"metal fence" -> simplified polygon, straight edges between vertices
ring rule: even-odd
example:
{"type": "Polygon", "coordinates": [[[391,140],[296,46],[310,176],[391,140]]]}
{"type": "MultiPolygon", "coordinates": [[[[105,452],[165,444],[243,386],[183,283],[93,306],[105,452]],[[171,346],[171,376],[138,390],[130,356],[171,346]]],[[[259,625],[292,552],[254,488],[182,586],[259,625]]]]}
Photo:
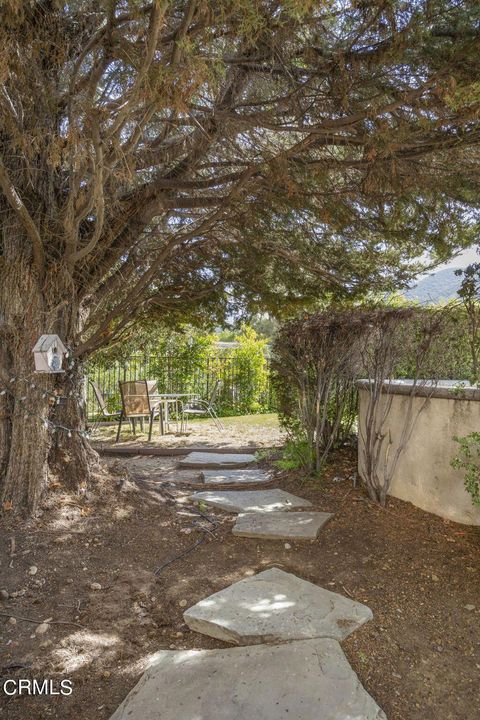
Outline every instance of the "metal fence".
{"type": "MultiPolygon", "coordinates": [[[[253,412],[269,412],[275,409],[272,385],[268,365],[261,378],[251,365],[227,354],[219,354],[206,356],[199,361],[183,356],[134,355],[121,362],[117,361],[106,366],[94,365],[87,368],[87,379],[95,382],[103,396],[110,412],[121,407],[119,383],[123,381],[145,379],[157,381],[158,393],[189,392],[204,398],[209,398],[214,387],[217,387],[216,407],[220,415],[235,415],[253,412]]],[[[100,409],[91,386],[87,382],[87,403],[88,419],[99,417],[100,409]]]]}

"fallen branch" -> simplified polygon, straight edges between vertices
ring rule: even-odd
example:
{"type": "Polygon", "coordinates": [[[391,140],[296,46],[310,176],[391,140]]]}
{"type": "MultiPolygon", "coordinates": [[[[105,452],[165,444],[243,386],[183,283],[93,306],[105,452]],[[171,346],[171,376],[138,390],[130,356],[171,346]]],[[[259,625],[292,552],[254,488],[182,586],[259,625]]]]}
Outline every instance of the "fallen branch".
{"type": "Polygon", "coordinates": [[[52,620],[50,621],[38,620],[21,616],[17,616],[10,613],[0,612],[0,616],[9,617],[7,618],[13,617],[14,619],[39,625],[46,624],[71,625],[82,629],[86,629],[83,625],[70,621],[57,620],[57,621],[52,620]]]}

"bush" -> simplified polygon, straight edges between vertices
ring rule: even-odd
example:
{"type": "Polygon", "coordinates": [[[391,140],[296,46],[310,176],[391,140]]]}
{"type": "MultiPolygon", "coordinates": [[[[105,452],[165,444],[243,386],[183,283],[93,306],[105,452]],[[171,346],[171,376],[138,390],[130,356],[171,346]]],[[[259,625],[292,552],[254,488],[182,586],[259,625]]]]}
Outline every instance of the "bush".
{"type": "Polygon", "coordinates": [[[355,381],[359,373],[360,352],[367,330],[364,314],[352,313],[351,309],[333,308],[326,312],[318,313],[288,323],[281,329],[274,342],[272,366],[275,376],[275,386],[281,421],[291,438],[303,435],[310,449],[310,470],[320,471],[331,450],[344,440],[351,430],[356,412],[355,381]]]}
{"type": "Polygon", "coordinates": [[[433,372],[436,354],[433,344],[443,330],[445,313],[429,311],[416,307],[398,307],[354,308],[329,308],[331,309],[286,324],[280,331],[274,343],[273,367],[281,420],[289,435],[290,441],[288,463],[300,454],[311,470],[320,470],[330,454],[350,433],[356,416],[356,381],[362,377],[371,379],[364,384],[368,399],[364,421],[359,429],[363,442],[365,483],[371,497],[384,505],[398,458],[411,434],[416,418],[411,411],[414,393],[412,389],[399,448],[390,454],[391,436],[385,431],[392,395],[388,393],[388,382],[401,366],[419,385],[423,370],[428,367],[430,377],[438,378],[438,368],[433,372]]]}
{"type": "Polygon", "coordinates": [[[232,353],[234,372],[234,383],[239,396],[238,410],[243,413],[259,413],[269,408],[269,371],[266,356],[267,341],[260,338],[255,330],[249,326],[243,325],[240,333],[235,339],[239,344],[232,353]]]}
{"type": "Polygon", "coordinates": [[[480,506],[480,432],[473,432],[468,435],[463,437],[454,437],[454,439],[459,445],[459,454],[451,460],[452,468],[464,470],[464,482],[465,488],[472,498],[472,503],[477,506],[480,506]]]}
{"type": "MultiPolygon", "coordinates": [[[[415,344],[408,343],[409,347],[414,347],[421,339],[425,317],[441,314],[442,318],[442,326],[440,330],[432,340],[431,352],[423,366],[422,371],[425,377],[436,377],[448,380],[454,380],[470,382],[476,382],[475,372],[473,366],[468,315],[463,305],[458,302],[451,302],[442,306],[432,306],[421,309],[421,313],[411,319],[409,326],[409,332],[415,344]]],[[[412,378],[415,372],[415,355],[406,348],[401,359],[397,363],[395,369],[395,376],[399,378],[412,378]]]]}
{"type": "Polygon", "coordinates": [[[283,470],[292,470],[301,469],[308,472],[315,463],[315,458],[311,447],[308,441],[305,437],[298,436],[297,438],[290,437],[286,442],[283,448],[281,459],[275,462],[276,466],[283,470]]]}

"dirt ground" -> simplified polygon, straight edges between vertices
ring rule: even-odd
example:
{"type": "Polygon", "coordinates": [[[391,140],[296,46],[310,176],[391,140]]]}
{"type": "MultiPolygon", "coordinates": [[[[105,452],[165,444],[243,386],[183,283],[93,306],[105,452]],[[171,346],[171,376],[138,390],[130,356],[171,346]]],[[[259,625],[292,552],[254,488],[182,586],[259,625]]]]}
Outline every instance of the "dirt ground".
{"type": "MultiPolygon", "coordinates": [[[[136,435],[132,433],[130,426],[124,423],[118,447],[135,443],[139,445],[150,444],[156,447],[181,448],[190,446],[215,447],[244,447],[248,446],[272,448],[282,445],[285,435],[279,426],[278,417],[274,412],[267,414],[256,414],[222,418],[223,430],[218,430],[210,419],[189,419],[187,429],[181,433],[174,420],[170,425],[169,432],[161,436],[155,423],[151,443],[147,443],[148,437],[146,432],[141,432],[138,424],[136,435]]],[[[116,423],[111,425],[101,425],[96,428],[92,438],[94,444],[112,444],[115,440],[117,429],[116,423]]]]}
{"type": "Polygon", "coordinates": [[[336,456],[322,481],[305,482],[299,473],[276,472],[275,485],[306,497],[319,509],[336,513],[315,542],[293,543],[236,538],[230,534],[234,516],[208,510],[210,521],[195,514],[186,503],[187,479],[175,470],[177,458],[108,460],[109,472],[99,473],[94,486],[83,498],[71,497],[54,486],[40,518],[20,530],[6,517],[1,538],[1,587],[10,594],[0,602],[0,638],[2,678],[72,679],[74,686],[72,696],[0,698],[0,718],[11,720],[100,720],[107,719],[139,678],[149,659],[160,649],[217,648],[226,644],[190,631],[182,621],[183,608],[252,573],[274,565],[371,606],[375,619],[352,634],[342,646],[365,687],[392,720],[476,720],[480,715],[480,531],[436,518],[400,501],[391,501],[385,510],[374,506],[349,478],[356,462],[352,451],[344,451],[336,456]],[[37,624],[29,620],[53,620],[55,624],[37,624]]]}

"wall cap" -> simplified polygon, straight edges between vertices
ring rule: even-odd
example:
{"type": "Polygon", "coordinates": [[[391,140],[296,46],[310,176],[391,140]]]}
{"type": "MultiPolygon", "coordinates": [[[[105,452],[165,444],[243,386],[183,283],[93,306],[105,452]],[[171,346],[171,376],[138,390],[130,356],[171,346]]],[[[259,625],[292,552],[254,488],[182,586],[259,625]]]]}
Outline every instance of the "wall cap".
{"type": "MultiPolygon", "coordinates": [[[[384,381],[383,385],[382,392],[407,396],[431,397],[433,398],[474,401],[480,401],[480,388],[476,387],[465,381],[420,379],[395,379],[384,381]]],[[[359,389],[367,390],[374,381],[367,379],[360,379],[355,383],[359,389]]]]}

